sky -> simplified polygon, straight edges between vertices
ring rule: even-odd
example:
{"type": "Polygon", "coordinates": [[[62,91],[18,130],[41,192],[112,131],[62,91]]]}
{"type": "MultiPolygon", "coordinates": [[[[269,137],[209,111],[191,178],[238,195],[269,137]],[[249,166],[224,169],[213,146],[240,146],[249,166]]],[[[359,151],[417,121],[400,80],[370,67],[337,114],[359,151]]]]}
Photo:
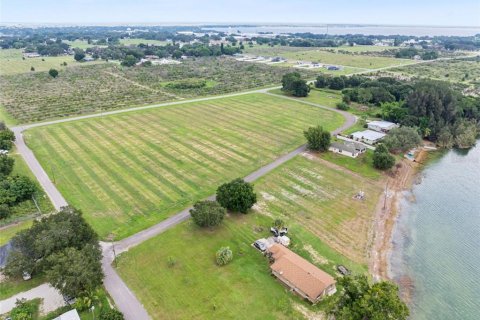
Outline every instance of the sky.
{"type": "Polygon", "coordinates": [[[480,0],[403,0],[399,1],[383,0],[239,0],[206,0],[202,1],[188,0],[21,0],[0,0],[0,23],[9,23],[13,22],[38,24],[44,23],[81,24],[143,23],[156,24],[191,23],[310,23],[314,24],[337,23],[448,26],[480,26],[480,0]]]}

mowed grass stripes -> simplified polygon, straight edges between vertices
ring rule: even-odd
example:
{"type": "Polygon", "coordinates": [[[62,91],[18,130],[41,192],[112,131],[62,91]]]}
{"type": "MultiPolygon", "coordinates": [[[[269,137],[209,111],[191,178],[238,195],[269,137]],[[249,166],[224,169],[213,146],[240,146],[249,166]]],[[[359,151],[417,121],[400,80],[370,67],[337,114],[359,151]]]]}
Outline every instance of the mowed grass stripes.
{"type": "Polygon", "coordinates": [[[319,124],[331,131],[342,124],[343,118],[335,113],[285,99],[259,94],[241,96],[195,103],[190,103],[42,127],[29,130],[25,134],[28,143],[45,169],[69,203],[81,209],[87,219],[103,238],[113,233],[117,238],[124,238],[158,222],[198,200],[213,194],[218,185],[234,178],[244,176],[304,143],[303,130],[309,126],[319,124]]]}

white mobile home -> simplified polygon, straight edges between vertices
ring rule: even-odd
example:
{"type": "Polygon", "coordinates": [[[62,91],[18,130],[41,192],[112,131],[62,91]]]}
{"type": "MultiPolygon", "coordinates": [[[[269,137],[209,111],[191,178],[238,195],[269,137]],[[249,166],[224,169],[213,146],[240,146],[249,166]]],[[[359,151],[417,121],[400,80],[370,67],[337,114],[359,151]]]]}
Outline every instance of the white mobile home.
{"type": "Polygon", "coordinates": [[[378,132],[370,130],[367,130],[363,131],[359,131],[354,133],[349,137],[353,140],[363,142],[368,144],[373,145],[377,143],[385,137],[387,135],[384,133],[378,132]]]}

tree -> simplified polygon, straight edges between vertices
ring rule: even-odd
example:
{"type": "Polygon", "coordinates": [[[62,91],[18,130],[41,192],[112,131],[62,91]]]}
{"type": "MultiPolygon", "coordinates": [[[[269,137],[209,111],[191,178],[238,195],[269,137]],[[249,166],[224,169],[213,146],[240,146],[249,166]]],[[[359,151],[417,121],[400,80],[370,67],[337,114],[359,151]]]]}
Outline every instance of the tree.
{"type": "Polygon", "coordinates": [[[41,272],[48,269],[51,265],[46,263],[48,256],[61,252],[67,248],[74,248],[78,250],[82,250],[86,244],[98,245],[98,239],[96,234],[83,218],[81,212],[71,207],[64,207],[59,213],[46,217],[39,221],[34,221],[33,225],[28,229],[19,232],[12,239],[12,249],[8,255],[5,270],[5,274],[12,277],[19,277],[24,270],[29,270],[32,274],[36,272],[41,272]]]}
{"type": "Polygon", "coordinates": [[[291,95],[299,97],[303,97],[307,96],[310,89],[305,80],[301,79],[301,73],[295,72],[285,74],[282,78],[282,91],[286,92],[291,95]]]}
{"type": "Polygon", "coordinates": [[[6,204],[0,204],[0,220],[3,219],[7,218],[10,214],[10,207],[6,204]]]}
{"type": "Polygon", "coordinates": [[[229,247],[221,247],[216,253],[216,261],[217,265],[222,266],[227,264],[233,260],[233,253],[230,249],[229,247]]]}
{"type": "Polygon", "coordinates": [[[181,50],[175,50],[172,54],[172,58],[176,59],[180,59],[182,57],[183,53],[181,50]]]}
{"type": "Polygon", "coordinates": [[[55,69],[50,69],[49,71],[49,75],[54,78],[56,78],[58,76],[59,72],[55,69]]]}
{"type": "Polygon", "coordinates": [[[134,66],[136,64],[137,60],[135,57],[135,56],[128,54],[130,55],[126,55],[124,59],[121,63],[121,65],[129,67],[134,66]]]}
{"type": "Polygon", "coordinates": [[[84,51],[80,49],[77,49],[75,50],[74,59],[79,62],[80,61],[82,61],[85,57],[86,56],[84,51]]]}
{"type": "Polygon", "coordinates": [[[2,121],[3,126],[2,124],[3,130],[1,127],[0,130],[0,150],[10,150],[13,144],[14,139],[15,141],[15,136],[13,132],[5,126],[3,122],[2,121]]]}
{"type": "Polygon", "coordinates": [[[405,303],[399,298],[398,291],[398,287],[392,283],[383,281],[370,285],[366,276],[361,275],[359,276],[346,276],[337,279],[337,284],[343,289],[331,298],[327,307],[327,314],[334,316],[336,320],[363,320],[367,319],[374,320],[381,320],[385,319],[394,320],[406,320],[409,315],[409,310],[405,303]]]}
{"type": "Polygon", "coordinates": [[[342,101],[342,102],[337,103],[336,105],[337,109],[345,111],[349,109],[351,107],[348,104],[342,101]]]}
{"type": "Polygon", "coordinates": [[[318,75],[315,82],[315,87],[318,88],[325,88],[329,86],[330,81],[330,77],[326,75],[322,74],[318,75]]]}
{"type": "Polygon", "coordinates": [[[1,154],[0,157],[0,177],[5,177],[9,175],[12,172],[14,164],[14,159],[5,154],[1,154]]]}
{"type": "Polygon", "coordinates": [[[416,129],[414,128],[403,126],[403,127],[392,129],[389,133],[385,138],[383,142],[390,152],[397,153],[404,152],[417,146],[421,143],[421,138],[416,129]]]}
{"type": "Polygon", "coordinates": [[[381,170],[385,170],[391,168],[395,163],[395,159],[388,151],[387,147],[383,144],[379,144],[374,152],[373,159],[373,163],[374,167],[381,170]]]}
{"type": "Polygon", "coordinates": [[[217,189],[216,198],[219,203],[225,208],[230,211],[235,212],[240,212],[246,214],[249,209],[256,203],[257,199],[252,184],[246,182],[242,179],[238,178],[222,185],[217,189]]]}
{"type": "Polygon", "coordinates": [[[123,314],[119,311],[115,309],[107,308],[109,309],[106,308],[102,309],[99,318],[99,320],[124,320],[124,318],[123,314]]]}
{"type": "Polygon", "coordinates": [[[330,80],[329,87],[330,89],[337,90],[341,90],[345,88],[345,82],[343,78],[341,77],[332,77],[330,80]]]}
{"type": "Polygon", "coordinates": [[[87,244],[81,250],[71,247],[67,248],[62,251],[52,254],[47,258],[47,262],[50,266],[46,271],[46,277],[50,284],[57,289],[64,295],[72,297],[78,297],[94,290],[102,284],[103,274],[101,263],[102,254],[98,244],[87,244]]]}
{"type": "Polygon", "coordinates": [[[477,132],[477,126],[475,121],[460,120],[456,123],[454,131],[455,135],[454,142],[455,146],[459,148],[469,148],[474,145],[475,145],[478,133],[477,132]]]}
{"type": "Polygon", "coordinates": [[[33,66],[31,66],[30,71],[33,71],[31,72],[35,71],[35,68],[33,66]]]}
{"type": "Polygon", "coordinates": [[[202,201],[195,203],[193,209],[190,210],[190,213],[194,221],[198,226],[205,227],[212,227],[220,224],[223,219],[225,215],[226,211],[217,201],[210,201],[202,201]]]}
{"type": "Polygon", "coordinates": [[[306,131],[304,131],[304,135],[307,141],[307,145],[308,149],[322,152],[327,151],[330,145],[331,139],[331,135],[328,131],[323,129],[320,125],[316,127],[311,127],[306,131]]]}

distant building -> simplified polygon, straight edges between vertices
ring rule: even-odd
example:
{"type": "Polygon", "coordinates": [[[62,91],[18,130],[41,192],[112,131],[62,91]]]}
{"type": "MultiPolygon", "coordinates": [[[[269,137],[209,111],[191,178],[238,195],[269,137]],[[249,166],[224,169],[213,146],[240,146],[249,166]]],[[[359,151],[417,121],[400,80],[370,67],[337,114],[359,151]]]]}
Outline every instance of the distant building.
{"type": "Polygon", "coordinates": [[[386,135],[385,133],[369,130],[364,130],[366,131],[362,131],[354,132],[350,137],[351,139],[369,144],[369,145],[373,145],[377,143],[385,137],[386,135]]]}
{"type": "Polygon", "coordinates": [[[354,158],[355,158],[359,155],[366,152],[366,147],[363,145],[359,143],[351,142],[334,142],[330,145],[329,149],[330,151],[344,155],[354,158]]]}
{"type": "Polygon", "coordinates": [[[81,320],[78,313],[76,309],[73,309],[53,319],[54,320],[81,320]]]}
{"type": "Polygon", "coordinates": [[[398,125],[394,123],[386,121],[372,121],[367,124],[368,128],[368,129],[373,130],[379,132],[387,133],[391,130],[398,127],[398,125]]]}
{"type": "Polygon", "coordinates": [[[326,296],[330,296],[336,292],[335,281],[333,277],[282,245],[275,242],[268,250],[274,262],[270,266],[271,272],[276,277],[293,291],[314,304],[326,296]]]}
{"type": "Polygon", "coordinates": [[[41,55],[39,53],[35,52],[25,52],[24,54],[23,52],[23,57],[28,58],[32,58],[41,57],[41,55]]]}

